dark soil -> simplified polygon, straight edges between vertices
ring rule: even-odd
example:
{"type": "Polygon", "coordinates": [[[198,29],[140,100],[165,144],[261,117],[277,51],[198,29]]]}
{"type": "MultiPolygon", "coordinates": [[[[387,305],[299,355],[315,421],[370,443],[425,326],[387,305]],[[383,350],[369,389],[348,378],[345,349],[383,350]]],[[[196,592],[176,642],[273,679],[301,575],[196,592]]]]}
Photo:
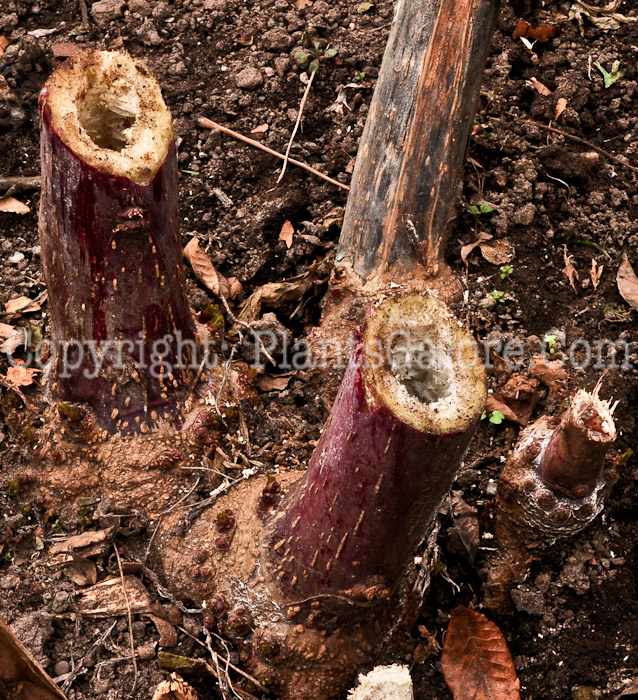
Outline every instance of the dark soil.
{"type": "MultiPolygon", "coordinates": [[[[159,77],[180,141],[182,235],[185,243],[196,234],[220,272],[243,282],[242,301],[257,286],[298,274],[333,250],[347,193],[293,166],[277,185],[278,160],[226,136],[196,127],[195,116],[206,116],[244,134],[268,124],[257,140],[284,152],[305,86],[294,55],[302,43],[304,27],[338,51],[335,58],[322,58],[292,154],[344,183],[348,183],[392,16],[392,1],[379,0],[371,10],[359,14],[357,2],[309,0],[302,12],[284,0],[101,0],[88,31],[81,23],[80,3],[5,1],[0,12],[0,33],[10,40],[0,68],[0,177],[39,173],[38,90],[56,64],[51,45],[62,42],[105,48],[120,46],[145,59],[159,77]],[[296,228],[291,249],[277,238],[286,219],[296,228]]],[[[595,152],[594,146],[638,164],[638,23],[628,23],[609,31],[567,20],[570,3],[549,2],[541,21],[557,25],[556,37],[529,50],[511,35],[518,18],[506,6],[495,34],[466,165],[462,199],[446,256],[467,287],[467,304],[462,314],[478,337],[496,346],[514,338],[524,346],[523,374],[549,334],[558,336],[552,357],[567,361],[570,388],[592,389],[605,369],[601,395],[617,399],[618,455],[635,448],[638,345],[635,336],[636,317],[616,290],[616,271],[625,253],[638,270],[638,192],[635,172],[595,152]],[[470,244],[479,230],[510,240],[517,252],[507,279],[475,249],[464,266],[458,241],[470,244]],[[575,367],[566,350],[576,339],[622,341],[625,347],[613,358],[607,347],[598,366],[575,367]],[[609,69],[617,59],[625,75],[607,89],[594,61],[609,69]],[[554,125],[589,142],[591,147],[560,137],[522,119],[554,125]],[[566,251],[578,272],[575,292],[563,270],[566,251]],[[486,203],[495,209],[476,221],[466,205],[486,203]],[[590,278],[592,259],[604,268],[597,289],[590,278]],[[563,114],[554,120],[559,97],[568,101],[563,114]],[[539,94],[532,77],[549,89],[550,95],[539,94]]],[[[584,699],[616,696],[638,674],[637,507],[637,473],[634,457],[623,468],[602,517],[576,538],[550,548],[514,593],[511,615],[494,617],[512,650],[524,698],[584,699]]],[[[76,669],[68,698],[127,698],[133,681],[126,617],[93,620],[75,614],[78,586],[46,564],[46,551],[61,535],[75,533],[79,524],[59,521],[54,514],[23,511],[0,466],[0,616],[14,627],[51,675],[63,682],[76,669]]],[[[440,540],[444,569],[434,580],[423,622],[441,644],[451,609],[460,604],[480,606],[482,570],[492,548],[492,507],[499,471],[517,439],[518,426],[484,420],[455,487],[479,513],[481,540],[477,560],[469,562],[450,533],[451,516],[444,517],[440,540]]],[[[306,464],[333,400],[314,374],[295,372],[284,390],[261,391],[247,414],[252,456],[269,469],[306,464]]],[[[0,213],[0,301],[43,293],[37,231],[37,193],[16,195],[32,209],[27,215],[0,213]]],[[[151,698],[154,685],[169,675],[158,664],[159,633],[146,616],[134,616],[133,633],[140,657],[136,697],[151,698]]],[[[398,660],[411,664],[417,700],[451,697],[441,673],[438,653],[427,657],[415,629],[414,642],[398,660]]],[[[300,305],[271,309],[297,340],[319,319],[324,286],[319,283],[300,305]]],[[[168,652],[205,657],[200,615],[182,614],[178,644],[168,652]]],[[[26,447],[7,422],[1,432],[3,464],[9,466],[26,447]]],[[[41,311],[0,320],[47,334],[46,303],[41,311]]],[[[189,295],[194,309],[204,309],[212,299],[189,272],[189,295]]],[[[560,410],[565,396],[549,397],[544,388],[533,417],[560,410]]],[[[204,699],[222,697],[211,680],[196,684],[204,699]]],[[[98,563],[101,578],[114,569],[107,553],[98,563]]],[[[153,528],[132,536],[143,547],[153,528]]],[[[618,10],[636,13],[628,0],[618,10]]],[[[20,401],[4,392],[4,405],[20,401]]],[[[118,538],[125,557],[129,540],[118,538]]]]}

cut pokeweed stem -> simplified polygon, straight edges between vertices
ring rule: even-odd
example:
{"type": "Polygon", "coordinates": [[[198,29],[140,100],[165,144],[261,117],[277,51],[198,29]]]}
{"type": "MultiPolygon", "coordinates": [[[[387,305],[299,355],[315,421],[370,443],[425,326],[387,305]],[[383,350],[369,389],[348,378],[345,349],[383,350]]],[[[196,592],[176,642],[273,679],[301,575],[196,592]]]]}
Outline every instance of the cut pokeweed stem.
{"type": "Polygon", "coordinates": [[[551,544],[558,539],[572,536],[586,527],[601,512],[606,497],[617,478],[616,467],[606,465],[606,455],[617,437],[611,403],[600,399],[598,384],[592,392],[580,390],[571,398],[570,405],[561,417],[544,416],[524,430],[515,449],[509,458],[498,483],[495,528],[500,552],[488,566],[488,582],[485,587],[486,603],[494,607],[506,605],[506,594],[510,586],[523,580],[530,564],[538,555],[539,548],[551,544]]]}
{"type": "Polygon", "coordinates": [[[40,236],[44,274],[49,296],[53,342],[56,352],[53,373],[53,393],[64,402],[87,403],[92,407],[99,423],[110,430],[139,431],[141,425],[155,423],[151,413],[179,423],[178,399],[191,377],[180,362],[193,349],[194,327],[185,295],[178,225],[176,153],[170,113],[164,103],[158,83],[143,62],[123,52],[88,50],[64,62],[50,77],[40,94],[42,168],[42,191],[40,209],[40,236]],[[175,346],[181,339],[185,353],[175,346]]]}
{"type": "Polygon", "coordinates": [[[218,622],[247,656],[251,674],[258,678],[277,678],[277,693],[288,700],[325,700],[327,687],[332,698],[350,688],[356,669],[375,661],[382,646],[401,643],[418,615],[423,599],[417,585],[430,574],[431,556],[422,557],[419,569],[414,556],[425,540],[429,547],[439,505],[448,493],[482,413],[486,392],[486,377],[472,338],[442,302],[432,296],[406,292],[378,301],[370,309],[351,356],[328,424],[305,473],[290,472],[238,482],[194,522],[186,535],[180,534],[171,514],[164,519],[155,541],[157,562],[175,592],[192,600],[205,599],[200,567],[193,565],[199,551],[211,552],[211,581],[232,609],[227,619],[218,622]],[[232,512],[237,522],[226,550],[214,544],[219,535],[219,513],[232,512]]]}

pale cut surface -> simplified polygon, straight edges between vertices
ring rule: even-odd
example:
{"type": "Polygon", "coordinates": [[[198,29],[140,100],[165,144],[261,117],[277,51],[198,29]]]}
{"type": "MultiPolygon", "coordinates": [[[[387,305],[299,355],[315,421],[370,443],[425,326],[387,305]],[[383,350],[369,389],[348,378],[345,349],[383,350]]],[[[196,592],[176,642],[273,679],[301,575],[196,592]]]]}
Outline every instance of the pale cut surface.
{"type": "Polygon", "coordinates": [[[53,73],[43,89],[42,95],[51,109],[51,124],[66,145],[81,159],[101,172],[128,178],[139,184],[148,184],[164,161],[174,139],[170,113],[163,100],[159,84],[143,61],[134,58],[125,52],[88,50],[68,60],[53,73]]]}
{"type": "Polygon", "coordinates": [[[395,664],[390,666],[378,666],[366,675],[360,674],[358,687],[349,691],[348,700],[414,700],[413,686],[408,667],[395,664]]]}
{"type": "Polygon", "coordinates": [[[419,430],[439,435],[466,431],[482,411],[486,393],[486,378],[476,343],[444,303],[434,297],[417,294],[407,294],[390,298],[381,303],[370,318],[363,338],[366,360],[366,388],[372,405],[385,405],[403,422],[419,430]]]}

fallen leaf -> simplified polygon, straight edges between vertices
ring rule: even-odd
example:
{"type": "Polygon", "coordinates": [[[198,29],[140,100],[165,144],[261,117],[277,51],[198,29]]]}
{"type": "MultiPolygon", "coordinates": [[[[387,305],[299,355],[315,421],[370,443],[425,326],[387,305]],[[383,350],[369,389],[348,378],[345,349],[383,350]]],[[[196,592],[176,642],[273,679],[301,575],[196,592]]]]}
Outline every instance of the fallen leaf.
{"type": "Polygon", "coordinates": [[[581,33],[584,33],[584,22],[583,17],[587,17],[590,22],[600,29],[608,30],[610,29],[614,30],[619,28],[621,23],[637,22],[638,18],[626,16],[616,12],[623,0],[613,0],[602,6],[595,6],[580,0],[576,0],[570,8],[568,18],[577,20],[581,33]]]}
{"type": "Polygon", "coordinates": [[[532,359],[532,364],[530,367],[530,374],[548,387],[550,391],[550,398],[553,398],[552,394],[561,394],[566,393],[568,386],[568,374],[564,367],[564,362],[560,360],[547,361],[542,355],[535,355],[532,359]]]}
{"type": "Polygon", "coordinates": [[[79,586],[95,585],[97,578],[97,568],[95,562],[81,557],[76,557],[71,563],[64,568],[64,574],[74,583],[79,586]]]}
{"type": "Polygon", "coordinates": [[[554,117],[554,121],[557,121],[564,111],[568,103],[567,99],[561,97],[557,101],[554,117]]]}
{"type": "Polygon", "coordinates": [[[38,301],[31,299],[25,296],[21,296],[10,300],[5,305],[5,310],[7,314],[24,313],[37,311],[41,309],[41,307],[38,301]]]}
{"type": "Polygon", "coordinates": [[[254,128],[250,133],[255,134],[262,134],[266,132],[269,128],[269,124],[265,123],[254,128]]]}
{"type": "Polygon", "coordinates": [[[455,700],[520,700],[520,686],[509,650],[503,635],[498,626],[479,613],[464,607],[457,607],[451,614],[441,660],[443,674],[455,700]]]}
{"type": "Polygon", "coordinates": [[[170,680],[161,682],[155,690],[152,700],[199,700],[199,696],[193,688],[187,683],[176,673],[172,673],[170,680]]]}
{"type": "Polygon", "coordinates": [[[564,274],[568,277],[570,284],[575,293],[577,291],[575,282],[578,278],[578,274],[573,264],[573,258],[568,254],[566,245],[564,245],[564,262],[565,266],[563,270],[564,274]]]}
{"type": "Polygon", "coordinates": [[[552,91],[548,88],[536,78],[532,76],[529,81],[536,91],[540,94],[544,96],[551,95],[552,91]]]}
{"type": "Polygon", "coordinates": [[[5,323],[0,323],[0,338],[6,339],[14,335],[16,331],[15,327],[5,323]]]}
{"type": "Polygon", "coordinates": [[[480,542],[480,534],[477,509],[464,501],[460,492],[453,491],[450,495],[450,515],[452,516],[454,525],[448,529],[447,533],[449,541],[448,546],[449,551],[464,557],[471,563],[475,561],[480,542]]]}
{"type": "Polygon", "coordinates": [[[18,365],[8,367],[5,379],[11,384],[18,387],[23,386],[29,386],[34,383],[34,375],[42,370],[34,368],[26,367],[18,365]]]}
{"type": "Polygon", "coordinates": [[[313,0],[296,0],[295,5],[296,9],[302,9],[306,7],[311,7],[313,3],[313,0]]]}
{"type": "Polygon", "coordinates": [[[282,391],[286,389],[293,375],[285,375],[275,376],[264,374],[257,379],[257,387],[262,391],[267,392],[275,390],[278,391],[282,391]]]}
{"type": "Polygon", "coordinates": [[[494,265],[502,265],[507,263],[514,259],[516,251],[514,245],[508,239],[494,240],[480,243],[480,251],[485,260],[494,265]]]}
{"type": "Polygon", "coordinates": [[[554,36],[556,32],[556,27],[548,24],[540,25],[536,27],[533,27],[527,22],[521,19],[516,26],[511,37],[515,40],[519,38],[527,38],[544,43],[554,36]]]}
{"type": "Polygon", "coordinates": [[[215,296],[233,299],[241,290],[241,286],[235,278],[227,279],[224,276],[217,272],[208,256],[200,246],[196,236],[184,247],[184,254],[190,263],[196,276],[215,296]]]}
{"type": "Polygon", "coordinates": [[[100,554],[104,554],[110,546],[115,533],[115,528],[112,527],[100,530],[88,530],[78,535],[72,536],[61,542],[57,543],[51,547],[50,554],[54,555],[73,552],[79,549],[84,549],[83,556],[89,556],[93,553],[100,554]],[[93,548],[96,544],[101,546],[97,549],[93,548]],[[84,548],[91,548],[91,553],[84,548]]]}
{"type": "Polygon", "coordinates": [[[5,35],[0,35],[0,56],[4,55],[6,49],[10,44],[10,42],[5,35]]]}
{"type": "Polygon", "coordinates": [[[592,264],[590,273],[592,284],[595,291],[598,288],[604,267],[597,262],[595,258],[592,258],[592,264]]]}
{"type": "Polygon", "coordinates": [[[374,7],[374,3],[368,2],[363,2],[357,6],[357,13],[362,14],[369,11],[370,10],[374,7]]]}
{"type": "Polygon", "coordinates": [[[51,46],[52,53],[55,58],[66,58],[74,56],[80,53],[82,50],[77,44],[70,42],[60,42],[58,43],[53,43],[51,46]]]}
{"type": "Polygon", "coordinates": [[[485,408],[486,412],[500,411],[505,418],[522,426],[527,426],[539,399],[538,390],[538,380],[525,377],[521,375],[514,375],[507,382],[503,388],[488,395],[486,401],[485,408]]]}
{"type": "Polygon", "coordinates": [[[154,624],[160,636],[159,645],[162,648],[169,648],[177,646],[178,642],[178,636],[176,628],[167,620],[155,614],[150,614],[149,617],[154,624]]]}
{"type": "Polygon", "coordinates": [[[462,244],[461,251],[461,258],[464,263],[466,262],[468,257],[473,250],[484,242],[492,239],[491,235],[486,233],[480,232],[478,236],[477,240],[472,243],[468,244],[462,244]]]}
{"type": "Polygon", "coordinates": [[[290,221],[286,220],[283,225],[279,234],[278,240],[285,242],[287,248],[289,249],[292,245],[294,233],[294,228],[290,221]]]}
{"type": "Polygon", "coordinates": [[[624,300],[633,308],[638,309],[638,279],[628,259],[627,255],[625,255],[617,273],[617,286],[620,293],[624,300]]]}
{"type": "Polygon", "coordinates": [[[27,342],[27,334],[25,328],[20,328],[8,338],[0,345],[0,352],[11,355],[21,346],[26,348],[27,342]]]}
{"type": "Polygon", "coordinates": [[[21,214],[25,214],[31,211],[29,207],[15,198],[13,197],[5,197],[0,200],[0,212],[21,214]]]}
{"type": "Polygon", "coordinates": [[[517,24],[512,34],[512,38],[515,40],[521,37],[525,37],[528,33],[531,25],[525,20],[520,20],[517,24]]]}

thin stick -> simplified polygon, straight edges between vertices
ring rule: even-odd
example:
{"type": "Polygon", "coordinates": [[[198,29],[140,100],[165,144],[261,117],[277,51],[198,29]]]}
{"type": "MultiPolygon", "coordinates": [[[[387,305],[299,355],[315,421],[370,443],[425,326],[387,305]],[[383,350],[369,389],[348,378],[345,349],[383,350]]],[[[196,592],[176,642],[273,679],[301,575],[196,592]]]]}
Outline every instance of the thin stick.
{"type": "MultiPolygon", "coordinates": [[[[283,160],[286,160],[284,155],[260,143],[204,117],[199,117],[196,121],[199,126],[216,130],[221,132],[283,160]]],[[[307,171],[336,186],[349,192],[350,187],[333,179],[308,165],[293,158],[289,158],[288,162],[307,171]]]]}
{"type": "Polygon", "coordinates": [[[586,140],[554,127],[548,126],[534,120],[515,117],[515,121],[532,124],[549,132],[557,134],[594,150],[605,157],[637,173],[638,173],[638,168],[625,160],[586,140]]]}
{"type": "Polygon", "coordinates": [[[131,658],[134,670],[134,675],[133,684],[128,697],[133,697],[137,685],[138,677],[138,671],[132,625],[132,615],[130,603],[126,589],[124,575],[119,551],[116,544],[114,542],[114,551],[116,555],[122,585],[122,589],[127,609],[128,624],[130,639],[131,658]]]}
{"type": "Polygon", "coordinates": [[[301,100],[295,125],[289,141],[287,147],[281,171],[276,183],[280,183],[285,174],[291,149],[297,132],[300,125],[305,105],[315,76],[317,72],[316,70],[312,71],[301,100]]]}
{"type": "Polygon", "coordinates": [[[86,0],[79,0],[79,5],[82,21],[82,23],[87,29],[90,25],[90,23],[86,0]]]}
{"type": "Polygon", "coordinates": [[[62,692],[65,693],[70,689],[75,679],[80,673],[84,673],[88,669],[82,670],[82,666],[84,662],[93,651],[103,644],[117,624],[117,619],[93,644],[89,650],[84,654],[78,663],[71,672],[67,677],[62,688],[62,692]]]}
{"type": "Polygon", "coordinates": [[[39,175],[35,176],[18,176],[0,177],[0,197],[7,197],[23,191],[39,189],[41,185],[41,179],[39,175]]]}

